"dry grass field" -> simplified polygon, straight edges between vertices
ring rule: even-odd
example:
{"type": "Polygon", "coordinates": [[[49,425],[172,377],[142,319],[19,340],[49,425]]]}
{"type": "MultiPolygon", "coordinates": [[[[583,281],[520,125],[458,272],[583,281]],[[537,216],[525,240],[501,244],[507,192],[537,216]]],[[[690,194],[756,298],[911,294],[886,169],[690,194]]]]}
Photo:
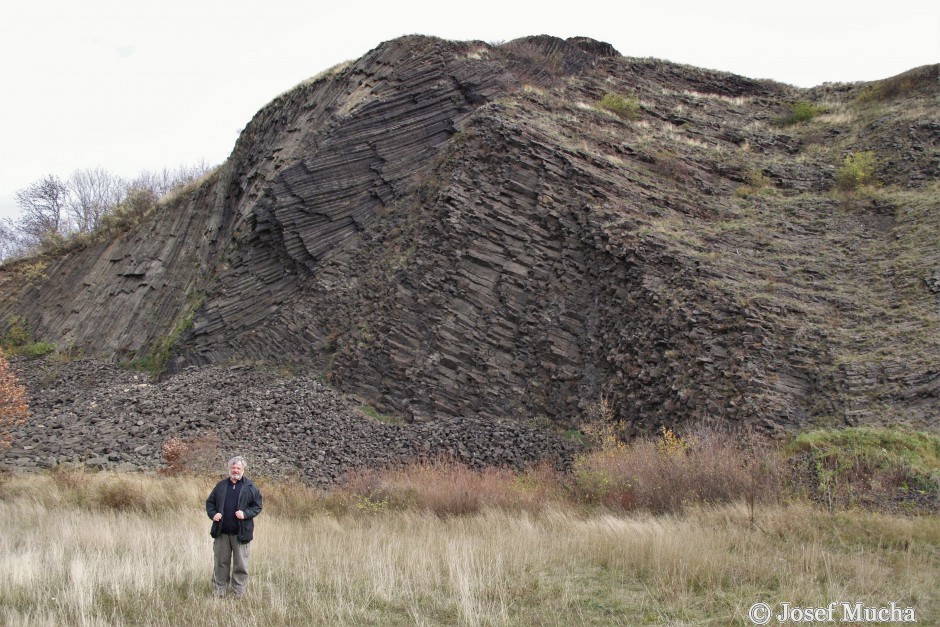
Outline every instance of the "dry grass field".
{"type": "MultiPolygon", "coordinates": [[[[325,495],[288,482],[260,481],[267,497],[252,549],[250,590],[246,599],[214,599],[210,592],[211,546],[203,504],[214,479],[207,477],[61,472],[32,475],[5,475],[0,483],[0,518],[5,522],[0,541],[0,623],[7,625],[721,625],[748,625],[747,608],[756,601],[818,607],[834,600],[915,607],[919,624],[936,624],[940,615],[936,584],[940,577],[940,517],[902,516],[856,510],[829,511],[801,500],[757,505],[753,525],[747,504],[690,505],[677,512],[657,515],[581,505],[544,495],[518,506],[484,504],[463,515],[441,514],[415,501],[394,506],[388,501],[353,493],[325,495]]],[[[515,477],[522,490],[537,490],[531,478],[515,477]]]]}

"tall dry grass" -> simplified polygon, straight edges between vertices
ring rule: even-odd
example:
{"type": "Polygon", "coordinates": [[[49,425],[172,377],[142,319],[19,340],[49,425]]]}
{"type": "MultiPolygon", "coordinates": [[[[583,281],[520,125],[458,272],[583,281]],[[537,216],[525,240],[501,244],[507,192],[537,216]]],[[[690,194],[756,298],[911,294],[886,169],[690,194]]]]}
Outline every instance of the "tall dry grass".
{"type": "Polygon", "coordinates": [[[6,477],[1,489],[0,515],[6,524],[0,539],[0,622],[7,625],[230,624],[235,616],[241,625],[304,624],[340,625],[537,624],[747,624],[746,609],[757,600],[819,606],[834,600],[911,604],[926,622],[940,610],[934,587],[940,571],[940,521],[935,517],[908,518],[856,511],[831,514],[807,504],[766,505],[757,528],[752,525],[744,503],[709,506],[689,505],[679,514],[618,513],[554,503],[537,510],[489,507],[464,516],[443,515],[422,507],[370,510],[343,506],[331,511],[329,498],[313,491],[293,495],[311,507],[282,509],[292,486],[267,481],[265,510],[257,522],[249,597],[239,601],[211,598],[211,546],[203,503],[212,483],[211,478],[61,473],[6,477]]]}
{"type": "Polygon", "coordinates": [[[548,507],[563,506],[567,496],[562,477],[548,464],[535,465],[522,471],[504,468],[473,469],[463,464],[441,460],[414,463],[400,468],[361,471],[350,475],[334,496],[360,510],[415,509],[429,511],[441,516],[474,514],[490,508],[518,511],[538,512],[548,507]]]}

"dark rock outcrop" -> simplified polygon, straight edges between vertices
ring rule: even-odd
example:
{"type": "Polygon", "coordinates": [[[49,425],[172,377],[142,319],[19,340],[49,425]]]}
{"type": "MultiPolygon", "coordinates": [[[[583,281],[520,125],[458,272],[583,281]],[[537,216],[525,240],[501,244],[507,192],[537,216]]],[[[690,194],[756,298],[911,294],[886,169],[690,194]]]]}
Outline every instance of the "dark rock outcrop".
{"type": "MultiPolygon", "coordinates": [[[[248,124],[228,162],[203,186],[165,205],[125,236],[45,261],[40,277],[5,266],[0,274],[0,319],[21,315],[37,337],[115,361],[141,358],[172,339],[169,370],[245,362],[287,365],[304,375],[321,374],[335,387],[406,420],[456,430],[544,417],[559,425],[573,424],[602,397],[637,433],[696,419],[721,419],[777,431],[811,424],[906,423],[936,427],[940,398],[940,344],[934,280],[939,263],[937,193],[937,85],[919,82],[886,100],[864,104],[865,85],[831,85],[809,90],[653,60],[624,58],[602,41],[537,36],[498,46],[415,37],[396,39],[277,98],[248,124]],[[833,194],[835,176],[846,154],[875,150],[884,187],[861,194],[833,194]],[[800,99],[818,102],[830,112],[811,122],[788,126],[782,120],[800,99]],[[633,115],[618,116],[599,105],[606,93],[635,98],[633,115]]],[[[205,419],[222,415],[215,405],[205,406],[205,419]]]]}

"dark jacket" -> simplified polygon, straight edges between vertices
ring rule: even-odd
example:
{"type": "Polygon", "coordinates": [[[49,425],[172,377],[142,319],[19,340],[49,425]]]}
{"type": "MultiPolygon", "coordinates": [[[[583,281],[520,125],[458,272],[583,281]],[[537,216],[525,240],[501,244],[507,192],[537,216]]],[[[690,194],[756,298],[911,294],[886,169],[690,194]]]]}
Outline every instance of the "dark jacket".
{"type": "MultiPolygon", "coordinates": [[[[237,510],[241,510],[245,516],[244,520],[239,520],[237,538],[240,543],[247,544],[253,540],[254,518],[262,512],[262,497],[258,488],[250,479],[242,477],[243,486],[240,491],[237,510]]],[[[210,494],[206,501],[206,510],[209,517],[213,518],[216,514],[224,511],[224,503],[228,492],[227,487],[231,484],[230,479],[226,478],[219,482],[210,494]]],[[[209,534],[214,538],[220,535],[221,523],[214,520],[209,534]]]]}

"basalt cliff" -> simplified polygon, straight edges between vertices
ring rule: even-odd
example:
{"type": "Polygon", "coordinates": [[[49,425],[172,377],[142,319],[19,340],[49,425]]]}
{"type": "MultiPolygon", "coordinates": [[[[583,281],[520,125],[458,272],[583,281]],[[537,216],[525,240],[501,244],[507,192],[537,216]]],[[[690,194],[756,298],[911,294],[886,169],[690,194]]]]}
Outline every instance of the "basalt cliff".
{"type": "Polygon", "coordinates": [[[704,418],[774,430],[873,422],[940,428],[940,92],[935,65],[869,84],[832,84],[806,89],[655,60],[624,57],[607,44],[584,38],[529,37],[497,46],[413,36],[383,43],[359,60],[338,66],[276,98],[248,123],[229,158],[210,178],[168,200],[125,232],[0,269],[0,321],[17,320],[61,350],[114,362],[159,361],[169,377],[187,368],[271,365],[323,382],[407,423],[528,421],[571,427],[603,403],[633,434],[704,418]],[[874,171],[854,182],[847,171],[859,154],[871,154],[874,171]]]}

